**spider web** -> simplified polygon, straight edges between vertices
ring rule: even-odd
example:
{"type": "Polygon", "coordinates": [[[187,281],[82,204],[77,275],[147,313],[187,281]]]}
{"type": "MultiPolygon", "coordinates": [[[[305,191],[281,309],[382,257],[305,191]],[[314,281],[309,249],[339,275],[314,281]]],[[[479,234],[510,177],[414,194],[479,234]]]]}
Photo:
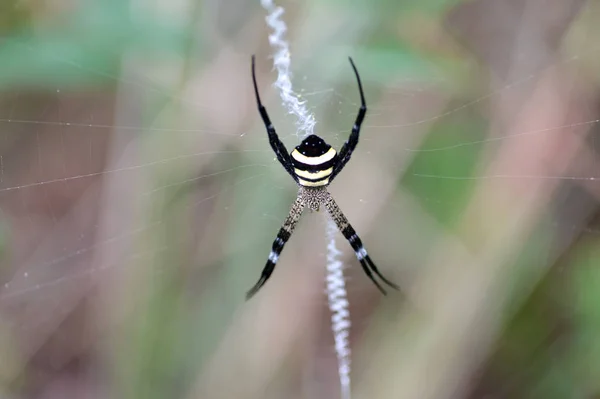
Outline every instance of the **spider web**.
{"type": "MultiPolygon", "coordinates": [[[[259,379],[247,371],[259,353],[267,365],[284,363],[292,342],[313,335],[308,356],[323,360],[307,372],[308,387],[296,388],[310,392],[336,379],[327,323],[316,323],[328,317],[322,293],[326,246],[325,229],[315,215],[305,215],[262,294],[286,300],[242,304],[243,293],[257,280],[272,242],[295,195],[295,187],[274,158],[257,113],[251,89],[249,54],[256,50],[259,87],[269,114],[289,150],[298,143],[292,118],[285,114],[271,85],[274,79],[266,53],[246,33],[265,38],[258,4],[236,29],[238,14],[217,13],[226,20],[200,29],[211,36],[212,56],[162,57],[160,62],[151,51],[140,55],[110,47],[122,62],[118,70],[102,63],[92,63],[47,44],[49,59],[63,70],[40,82],[39,69],[28,69],[20,75],[10,68],[0,69],[5,85],[0,105],[0,226],[2,250],[0,347],[6,355],[3,390],[31,395],[74,394],[76,388],[101,393],[111,379],[110,372],[97,379],[96,369],[132,370],[151,360],[170,372],[159,390],[171,392],[177,381],[172,370],[186,370],[179,397],[188,393],[253,392],[268,384],[274,397],[295,384],[271,382],[285,372],[259,367],[259,379]],[[38,372],[40,377],[30,385],[17,383],[20,377],[38,372]],[[227,380],[239,370],[239,386],[229,386],[227,380]],[[152,349],[164,345],[178,356],[152,349]],[[118,349],[139,340],[139,348],[118,349]],[[96,354],[106,347],[109,355],[96,354]]],[[[365,87],[369,110],[355,156],[330,189],[385,275],[400,282],[417,308],[430,299],[418,289],[443,280],[426,277],[447,270],[431,250],[447,243],[474,257],[491,242],[506,242],[491,258],[504,260],[523,251],[519,239],[531,241],[531,268],[523,273],[531,286],[549,270],[563,252],[575,242],[595,242],[600,231],[593,223],[597,209],[599,171],[595,138],[599,126],[596,71],[600,50],[593,42],[595,8],[590,5],[574,19],[564,45],[543,62],[517,47],[511,69],[492,61],[502,51],[483,53],[475,68],[466,50],[450,49],[447,57],[432,59],[411,52],[395,58],[377,51],[356,51],[362,33],[378,31],[364,17],[348,11],[342,27],[328,25],[323,43],[314,49],[315,29],[324,17],[310,14],[295,30],[295,87],[317,117],[316,132],[338,149],[348,136],[359,106],[358,92],[346,55],[353,55],[365,87]]],[[[373,345],[396,301],[377,303],[379,296],[346,249],[351,301],[356,344],[373,345]]],[[[6,46],[24,59],[33,59],[41,50],[35,42],[7,39],[6,46]]],[[[149,371],[128,383],[140,393],[154,375],[149,371]]],[[[504,301],[519,304],[532,289],[511,285],[517,293],[504,301]]],[[[363,381],[373,381],[366,370],[357,367],[363,381]]],[[[526,368],[511,375],[518,381],[526,368]]],[[[454,299],[449,287],[440,291],[454,299]]]]}

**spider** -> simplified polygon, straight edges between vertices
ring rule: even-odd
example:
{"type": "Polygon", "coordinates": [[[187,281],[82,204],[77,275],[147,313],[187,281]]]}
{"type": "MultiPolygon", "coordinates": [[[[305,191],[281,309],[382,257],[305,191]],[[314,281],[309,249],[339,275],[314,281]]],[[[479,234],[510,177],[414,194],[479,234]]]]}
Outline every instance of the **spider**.
{"type": "Polygon", "coordinates": [[[349,59],[357,80],[361,101],[361,105],[349,138],[343,145],[339,153],[322,139],[314,134],[307,137],[289,153],[284,145],[280,140],[264,106],[261,102],[255,76],[255,57],[252,55],[252,77],[258,109],[266,128],[270,144],[278,160],[295,181],[300,189],[288,215],[274,240],[267,262],[257,283],[248,292],[245,298],[249,299],[264,285],[271,275],[285,244],[290,238],[306,206],[312,211],[319,211],[320,206],[323,205],[353,249],[365,273],[385,296],[386,292],[373,275],[372,271],[387,284],[395,289],[399,290],[398,286],[384,277],[379,271],[369,256],[360,239],[339,207],[326,188],[341,171],[350,159],[352,153],[358,144],[360,128],[367,110],[361,81],[357,70],[351,57],[349,59]]]}

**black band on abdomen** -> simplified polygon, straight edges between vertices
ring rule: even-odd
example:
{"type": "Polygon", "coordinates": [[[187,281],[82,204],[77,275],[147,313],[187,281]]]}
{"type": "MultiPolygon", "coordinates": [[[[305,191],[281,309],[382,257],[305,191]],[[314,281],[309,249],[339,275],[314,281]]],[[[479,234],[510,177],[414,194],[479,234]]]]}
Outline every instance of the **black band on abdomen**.
{"type": "Polygon", "coordinates": [[[333,167],[337,159],[337,155],[330,160],[320,164],[315,165],[311,165],[303,163],[292,157],[292,162],[294,167],[300,170],[311,172],[318,172],[333,167]]]}

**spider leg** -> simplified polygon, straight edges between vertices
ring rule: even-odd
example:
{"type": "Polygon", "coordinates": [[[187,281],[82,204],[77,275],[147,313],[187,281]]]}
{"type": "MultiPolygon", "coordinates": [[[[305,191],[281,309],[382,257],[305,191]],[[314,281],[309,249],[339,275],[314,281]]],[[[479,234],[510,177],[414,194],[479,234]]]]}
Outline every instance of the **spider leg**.
{"type": "Polygon", "coordinates": [[[265,266],[257,283],[247,292],[246,297],[247,300],[257,293],[259,289],[263,286],[270,277],[274,269],[285,244],[290,238],[301,215],[304,208],[304,202],[299,195],[292,206],[288,215],[283,225],[280,229],[272,245],[272,248],[265,266]]]}
{"type": "Polygon", "coordinates": [[[396,284],[392,282],[382,275],[376,266],[371,259],[368,254],[365,257],[365,261],[367,262],[370,267],[371,270],[382,280],[389,286],[397,290],[400,290],[400,287],[396,284]]]}
{"type": "Polygon", "coordinates": [[[376,286],[383,295],[387,295],[387,293],[385,289],[381,286],[373,276],[366,261],[363,259],[364,260],[360,260],[361,265],[365,273],[376,286]]]}
{"type": "Polygon", "coordinates": [[[372,280],[381,292],[385,295],[388,294],[375,279],[371,272],[373,272],[387,284],[391,287],[397,290],[401,290],[398,286],[383,276],[370,258],[360,239],[351,225],[347,223],[347,226],[343,229],[341,231],[345,238],[348,240],[355,252],[356,256],[368,277],[372,280]]]}
{"type": "Polygon", "coordinates": [[[349,60],[353,69],[357,80],[361,101],[361,105],[350,135],[348,140],[343,145],[338,154],[338,160],[334,168],[330,178],[330,182],[334,179],[337,174],[341,171],[349,160],[358,143],[360,130],[362,124],[366,114],[367,108],[363,90],[359,74],[351,57],[349,57],[349,60]]]}
{"type": "Polygon", "coordinates": [[[252,76],[255,94],[259,112],[267,131],[270,145],[275,153],[277,158],[287,172],[292,176],[295,181],[297,181],[292,162],[292,160],[284,144],[280,140],[272,123],[271,122],[265,107],[262,104],[257,85],[255,73],[255,57],[253,54],[252,59],[252,76]]]}
{"type": "Polygon", "coordinates": [[[384,282],[391,287],[397,290],[400,290],[399,286],[389,280],[382,275],[369,256],[360,239],[337,204],[329,193],[324,202],[326,208],[341,232],[348,241],[355,252],[357,258],[361,264],[364,272],[384,295],[388,294],[374,277],[373,272],[384,282]]]}

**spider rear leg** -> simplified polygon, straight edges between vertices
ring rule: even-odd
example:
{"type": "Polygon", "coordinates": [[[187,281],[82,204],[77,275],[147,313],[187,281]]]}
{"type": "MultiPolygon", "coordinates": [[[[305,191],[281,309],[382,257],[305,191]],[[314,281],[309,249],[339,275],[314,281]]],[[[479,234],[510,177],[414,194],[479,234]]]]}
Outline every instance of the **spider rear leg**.
{"type": "Polygon", "coordinates": [[[266,264],[257,283],[248,291],[246,295],[246,299],[249,299],[264,285],[271,275],[274,269],[278,259],[282,251],[285,244],[289,238],[291,234],[283,228],[281,228],[278,233],[276,238],[273,243],[271,252],[270,253],[266,264]]]}
{"type": "Polygon", "coordinates": [[[365,273],[383,294],[388,294],[374,277],[373,272],[383,281],[388,285],[397,290],[401,290],[398,286],[383,276],[370,258],[360,239],[354,230],[331,195],[327,192],[323,203],[332,218],[344,236],[348,241],[352,247],[365,273]]]}
{"type": "Polygon", "coordinates": [[[360,239],[351,225],[349,223],[342,231],[343,236],[348,240],[355,252],[356,256],[360,263],[365,273],[383,294],[387,296],[387,293],[374,277],[372,273],[373,272],[383,281],[388,285],[396,290],[400,290],[399,286],[389,280],[383,276],[369,256],[360,239]]]}
{"type": "Polygon", "coordinates": [[[376,273],[378,277],[382,280],[389,286],[399,291],[400,291],[400,287],[394,283],[389,280],[381,274],[376,266],[371,259],[367,254],[365,257],[366,262],[370,265],[371,270],[376,273]]]}
{"type": "Polygon", "coordinates": [[[246,297],[247,300],[251,298],[266,282],[270,277],[274,269],[285,244],[290,238],[301,215],[305,205],[301,195],[299,194],[292,206],[287,217],[279,231],[272,245],[272,248],[265,266],[257,283],[247,292],[246,297]]]}

